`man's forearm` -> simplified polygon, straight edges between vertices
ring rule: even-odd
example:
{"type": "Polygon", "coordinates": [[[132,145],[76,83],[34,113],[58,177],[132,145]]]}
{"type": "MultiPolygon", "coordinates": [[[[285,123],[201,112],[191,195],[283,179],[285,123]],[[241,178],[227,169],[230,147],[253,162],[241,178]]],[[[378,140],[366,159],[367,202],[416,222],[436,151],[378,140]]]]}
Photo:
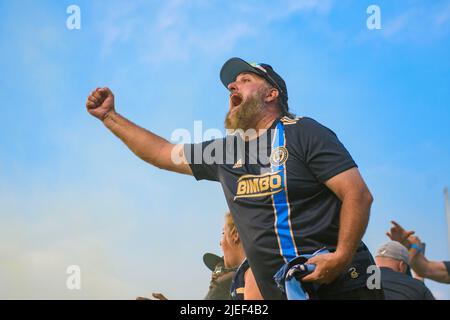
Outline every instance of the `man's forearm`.
{"type": "Polygon", "coordinates": [[[413,248],[409,250],[410,256],[410,264],[413,269],[419,276],[424,277],[424,278],[429,277],[428,270],[428,260],[421,254],[415,251],[417,250],[413,248]]]}
{"type": "Polygon", "coordinates": [[[410,265],[417,274],[422,277],[431,279],[438,282],[445,283],[450,283],[450,276],[445,265],[443,261],[429,261],[422,253],[418,253],[413,255],[410,261],[410,265]]]}
{"type": "Polygon", "coordinates": [[[126,144],[130,150],[143,160],[152,164],[160,168],[167,169],[164,161],[161,156],[163,148],[167,148],[170,143],[166,140],[138,126],[114,111],[107,114],[103,120],[104,125],[126,144]]]}
{"type": "Polygon", "coordinates": [[[340,215],[340,226],[338,244],[336,252],[342,259],[348,263],[350,263],[353,256],[356,251],[361,240],[364,234],[369,220],[369,216],[372,199],[370,193],[362,193],[358,194],[350,194],[343,198],[340,215]]]}

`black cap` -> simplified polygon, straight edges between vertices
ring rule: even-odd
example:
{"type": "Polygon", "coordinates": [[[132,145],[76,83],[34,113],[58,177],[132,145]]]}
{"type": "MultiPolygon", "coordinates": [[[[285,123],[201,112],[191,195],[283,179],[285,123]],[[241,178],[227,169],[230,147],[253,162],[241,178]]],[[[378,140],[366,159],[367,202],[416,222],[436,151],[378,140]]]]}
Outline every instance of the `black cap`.
{"type": "Polygon", "coordinates": [[[223,257],[219,257],[219,256],[212,253],[205,253],[203,256],[203,261],[206,266],[212,271],[215,271],[216,267],[218,264],[222,264],[223,266],[224,262],[223,257]]]}
{"type": "Polygon", "coordinates": [[[220,72],[220,78],[223,84],[228,88],[228,85],[232,82],[234,82],[239,74],[245,72],[249,72],[254,73],[262,77],[266,80],[272,85],[279,90],[281,101],[284,105],[288,112],[288,106],[287,102],[288,98],[287,88],[285,82],[280,75],[277,74],[270,65],[262,63],[249,63],[239,58],[235,57],[225,62],[220,72]]]}

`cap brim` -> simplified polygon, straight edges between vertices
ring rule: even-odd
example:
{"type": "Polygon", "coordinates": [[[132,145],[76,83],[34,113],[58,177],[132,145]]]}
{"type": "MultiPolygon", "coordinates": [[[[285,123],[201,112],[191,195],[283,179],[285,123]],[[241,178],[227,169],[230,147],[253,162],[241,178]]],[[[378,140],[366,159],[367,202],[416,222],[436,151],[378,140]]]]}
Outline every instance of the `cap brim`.
{"type": "Polygon", "coordinates": [[[259,70],[255,68],[245,61],[239,58],[234,57],[236,58],[232,58],[225,62],[220,72],[220,79],[226,88],[230,83],[235,81],[238,75],[243,72],[250,72],[260,74],[259,70]]]}
{"type": "Polygon", "coordinates": [[[203,256],[203,261],[206,266],[212,271],[214,271],[217,265],[218,264],[222,262],[223,264],[223,258],[218,256],[218,255],[210,253],[205,253],[203,256]]]}

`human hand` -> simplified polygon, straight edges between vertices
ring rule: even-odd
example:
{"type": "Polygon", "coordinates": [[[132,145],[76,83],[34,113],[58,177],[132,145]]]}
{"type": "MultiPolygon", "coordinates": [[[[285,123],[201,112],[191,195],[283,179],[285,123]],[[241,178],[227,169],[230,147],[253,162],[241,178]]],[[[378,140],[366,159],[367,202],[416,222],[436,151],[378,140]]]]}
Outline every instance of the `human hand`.
{"type": "Polygon", "coordinates": [[[155,299],[160,300],[168,300],[167,296],[166,298],[162,293],[152,293],[152,295],[155,299]]]}
{"type": "Polygon", "coordinates": [[[98,88],[91,92],[87,99],[86,104],[87,111],[92,115],[102,121],[104,120],[107,114],[115,109],[114,102],[114,96],[112,92],[109,88],[105,87],[106,88],[98,88]]]}
{"type": "Polygon", "coordinates": [[[412,235],[408,237],[408,242],[411,244],[415,244],[419,246],[420,248],[421,246],[422,248],[423,244],[419,237],[417,236],[412,235]]]}
{"type": "Polygon", "coordinates": [[[344,270],[348,263],[348,262],[334,252],[335,253],[330,253],[318,255],[311,258],[306,263],[315,265],[315,270],[310,274],[301,279],[305,282],[314,282],[326,284],[333,282],[344,270]]]}
{"type": "Polygon", "coordinates": [[[415,231],[407,231],[395,221],[390,221],[393,225],[390,230],[390,231],[385,234],[393,241],[395,241],[399,242],[407,248],[409,249],[409,248],[411,244],[408,240],[408,236],[409,237],[415,233],[415,231]]]}

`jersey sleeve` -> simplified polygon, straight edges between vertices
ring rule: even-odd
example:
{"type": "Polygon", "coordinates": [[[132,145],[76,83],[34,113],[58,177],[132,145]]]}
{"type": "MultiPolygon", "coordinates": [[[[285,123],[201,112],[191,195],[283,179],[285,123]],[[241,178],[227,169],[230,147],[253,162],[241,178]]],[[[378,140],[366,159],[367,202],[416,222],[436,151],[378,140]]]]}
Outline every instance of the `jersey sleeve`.
{"type": "Polygon", "coordinates": [[[443,261],[444,264],[446,268],[447,272],[449,275],[450,277],[450,261],[443,261]]]}
{"type": "Polygon", "coordinates": [[[222,139],[217,139],[200,143],[192,144],[184,144],[184,150],[185,156],[188,163],[196,180],[204,180],[219,181],[218,174],[218,168],[221,162],[222,158],[218,151],[223,149],[222,139]]]}
{"type": "Polygon", "coordinates": [[[333,131],[314,120],[309,118],[301,118],[298,123],[300,144],[303,154],[303,158],[312,174],[322,183],[340,173],[357,166],[350,154],[333,131]]]}

